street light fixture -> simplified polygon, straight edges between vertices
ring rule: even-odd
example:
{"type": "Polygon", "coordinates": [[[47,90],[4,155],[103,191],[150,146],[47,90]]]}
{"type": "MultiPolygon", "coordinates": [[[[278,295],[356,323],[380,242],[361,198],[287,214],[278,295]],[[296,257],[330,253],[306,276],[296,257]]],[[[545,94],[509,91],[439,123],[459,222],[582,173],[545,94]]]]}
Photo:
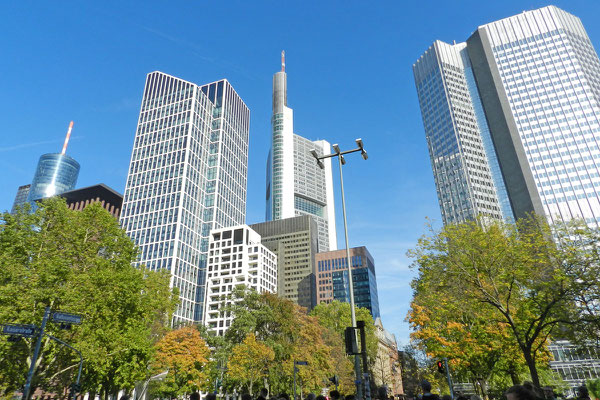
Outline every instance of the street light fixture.
{"type": "MultiPolygon", "coordinates": [[[[345,151],[341,151],[338,144],[332,144],[335,153],[319,156],[315,149],[310,152],[316,160],[319,167],[324,170],[323,159],[337,157],[339,162],[340,180],[344,226],[346,248],[346,252],[348,275],[350,299],[352,328],[357,328],[353,288],[353,282],[351,260],[350,256],[345,201],[342,167],[346,163],[344,155],[356,152],[360,152],[364,160],[367,160],[368,156],[361,138],[355,140],[358,148],[345,151]]],[[[355,353],[354,367],[356,380],[357,400],[363,400],[361,384],[362,380],[360,360],[360,355],[355,353]]]]}

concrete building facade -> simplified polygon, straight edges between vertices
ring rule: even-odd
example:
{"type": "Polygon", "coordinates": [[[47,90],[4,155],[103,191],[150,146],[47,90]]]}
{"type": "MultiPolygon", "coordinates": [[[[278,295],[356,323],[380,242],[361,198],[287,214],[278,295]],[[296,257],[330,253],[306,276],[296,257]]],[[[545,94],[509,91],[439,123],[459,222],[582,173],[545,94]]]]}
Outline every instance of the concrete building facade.
{"type": "Polygon", "coordinates": [[[277,289],[277,256],[261,243],[261,236],[245,224],[239,226],[217,229],[211,231],[209,242],[209,250],[204,307],[204,324],[218,336],[222,336],[230,325],[233,318],[224,308],[230,301],[229,297],[234,289],[242,285],[260,293],[269,292],[274,293],[277,289]]]}
{"type": "Polygon", "coordinates": [[[277,292],[280,297],[288,299],[297,304],[310,310],[316,305],[315,278],[315,257],[318,252],[318,227],[316,221],[308,215],[301,216],[250,225],[253,230],[260,234],[262,243],[277,256],[277,292]]]}

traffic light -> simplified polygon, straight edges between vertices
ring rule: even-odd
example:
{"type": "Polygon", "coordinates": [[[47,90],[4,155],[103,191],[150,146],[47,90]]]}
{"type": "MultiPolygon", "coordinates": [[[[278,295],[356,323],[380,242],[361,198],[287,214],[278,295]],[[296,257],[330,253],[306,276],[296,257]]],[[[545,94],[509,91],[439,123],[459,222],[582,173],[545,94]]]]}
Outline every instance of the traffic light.
{"type": "Polygon", "coordinates": [[[444,362],[440,360],[438,360],[437,363],[437,368],[439,373],[444,374],[445,374],[446,371],[445,370],[444,362]]]}
{"type": "Polygon", "coordinates": [[[80,393],[81,389],[81,384],[76,383],[72,383],[74,384],[71,384],[71,388],[72,392],[76,394],[76,393],[80,393]]]}
{"type": "Polygon", "coordinates": [[[340,385],[339,384],[339,377],[337,375],[333,375],[335,376],[329,378],[329,382],[330,381],[336,386],[340,385]]]}
{"type": "Polygon", "coordinates": [[[347,327],[345,330],[345,340],[346,354],[348,355],[352,355],[359,354],[356,338],[356,329],[353,327],[347,327]]]}

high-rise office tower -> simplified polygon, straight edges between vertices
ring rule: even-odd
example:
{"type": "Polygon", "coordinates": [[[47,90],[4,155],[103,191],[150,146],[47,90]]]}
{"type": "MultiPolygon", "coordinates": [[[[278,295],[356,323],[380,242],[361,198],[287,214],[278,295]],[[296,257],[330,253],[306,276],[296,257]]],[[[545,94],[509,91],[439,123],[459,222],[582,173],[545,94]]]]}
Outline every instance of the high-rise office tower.
{"type": "Polygon", "coordinates": [[[269,292],[274,293],[277,287],[277,257],[262,244],[260,235],[246,225],[211,230],[209,242],[209,248],[208,267],[204,308],[204,324],[218,336],[222,336],[231,324],[233,317],[230,313],[224,310],[224,306],[227,302],[227,298],[237,286],[243,285],[259,293],[269,292]]]}
{"type": "MultiPolygon", "coordinates": [[[[437,41],[414,64],[413,69],[444,223],[459,222],[478,216],[498,217],[499,211],[504,219],[521,218],[532,212],[546,217],[549,222],[582,218],[593,228],[600,224],[600,62],[580,19],[551,5],[480,26],[465,43],[449,44],[437,41]]],[[[600,370],[595,360],[593,369],[589,369],[589,360],[571,360],[570,365],[551,365],[573,386],[579,385],[581,371],[600,370]]]]}
{"type": "Polygon", "coordinates": [[[324,251],[337,249],[337,245],[331,159],[324,160],[325,168],[320,169],[310,152],[314,148],[320,155],[330,153],[330,144],[324,140],[312,141],[294,133],[293,124],[293,110],[287,106],[287,76],[285,70],[285,59],[282,51],[282,70],[273,76],[272,144],[267,163],[266,217],[267,221],[289,218],[301,215],[309,215],[317,221],[319,232],[319,251],[324,251]]]}
{"type": "Polygon", "coordinates": [[[27,198],[31,187],[31,184],[26,184],[28,185],[23,185],[18,187],[17,193],[15,197],[11,211],[14,214],[17,210],[18,207],[27,202],[27,198]]]}
{"type": "Polygon", "coordinates": [[[318,227],[316,221],[307,215],[255,224],[249,226],[261,236],[261,242],[277,256],[277,296],[288,299],[297,304],[310,310],[316,305],[315,270],[315,256],[318,252],[318,227]]]}
{"type": "Polygon", "coordinates": [[[458,222],[480,215],[497,217],[500,212],[505,219],[520,218],[531,212],[546,216],[550,221],[583,218],[589,225],[596,226],[600,220],[600,83],[600,62],[591,42],[578,18],[552,5],[480,26],[466,42],[452,45],[436,41],[414,65],[413,69],[444,222],[458,222]]]}
{"type": "Polygon", "coordinates": [[[71,190],[75,187],[80,169],[79,163],[75,159],[65,154],[73,126],[73,121],[71,121],[68,130],[63,147],[62,152],[45,154],[40,157],[28,194],[27,201],[32,202],[57,195],[63,192],[71,190]]]}
{"type": "Polygon", "coordinates": [[[211,229],[243,224],[245,217],[249,124],[249,110],[226,79],[200,86],[160,72],[152,72],[147,76],[126,185],[120,223],[140,248],[139,263],[154,269],[168,269],[171,273],[171,284],[179,288],[181,301],[174,315],[174,323],[198,321],[202,319],[206,265],[209,237],[211,229]]]}
{"type": "MultiPolygon", "coordinates": [[[[350,303],[350,289],[348,273],[348,264],[345,249],[327,252],[319,253],[314,257],[317,269],[316,275],[317,303],[329,303],[334,300],[350,303]]],[[[374,260],[365,246],[349,249],[351,258],[354,299],[356,307],[367,308],[374,319],[380,318],[379,303],[374,260]]]]}

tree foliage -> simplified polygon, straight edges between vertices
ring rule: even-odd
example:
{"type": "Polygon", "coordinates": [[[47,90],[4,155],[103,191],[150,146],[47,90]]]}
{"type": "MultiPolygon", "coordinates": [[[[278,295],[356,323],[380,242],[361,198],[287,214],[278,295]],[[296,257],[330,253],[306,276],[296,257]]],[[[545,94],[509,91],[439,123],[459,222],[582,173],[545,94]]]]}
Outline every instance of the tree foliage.
{"type": "Polygon", "coordinates": [[[499,368],[518,373],[518,366],[525,363],[535,385],[540,386],[538,368],[548,360],[547,344],[550,337],[562,338],[597,320],[592,312],[576,306],[583,296],[587,299],[598,294],[598,260],[595,239],[597,233],[581,224],[573,224],[549,227],[543,220],[530,218],[513,225],[497,223],[485,225],[477,221],[445,226],[442,230],[421,238],[415,250],[408,253],[415,258],[414,268],[418,268],[419,275],[413,282],[414,295],[409,314],[409,320],[414,330],[412,338],[432,355],[439,357],[451,354],[453,366],[468,371],[475,377],[486,377],[499,368]],[[520,354],[515,356],[516,348],[520,354]]]}
{"type": "Polygon", "coordinates": [[[169,371],[165,377],[155,388],[156,393],[163,396],[176,397],[206,388],[208,384],[207,380],[208,376],[205,370],[211,351],[197,329],[193,327],[184,327],[167,333],[156,345],[156,355],[153,365],[153,373],[159,373],[169,371]]]}
{"type": "MultiPolygon", "coordinates": [[[[90,205],[82,211],[69,211],[63,199],[50,199],[41,203],[33,214],[25,208],[13,215],[4,212],[0,224],[0,322],[6,323],[40,324],[45,307],[83,315],[83,323],[70,330],[60,330],[58,324],[48,323],[47,332],[71,344],[82,352],[85,361],[82,379],[83,391],[112,393],[121,388],[132,388],[135,382],[146,377],[148,364],[153,354],[153,344],[162,335],[165,323],[169,320],[178,297],[169,288],[169,278],[165,274],[132,267],[137,255],[137,249],[112,216],[99,205],[90,205]]],[[[36,371],[34,386],[59,393],[73,381],[79,359],[74,353],[45,337],[36,371]]],[[[8,342],[4,336],[0,341],[0,392],[9,393],[23,386],[34,343],[32,339],[21,339],[15,343],[8,342]]]]}
{"type": "Polygon", "coordinates": [[[251,395],[254,394],[255,384],[260,382],[267,377],[269,367],[275,358],[275,354],[273,350],[262,342],[258,341],[253,333],[249,333],[243,342],[234,346],[228,362],[228,374],[231,379],[239,383],[246,388],[251,395]]]}
{"type": "Polygon", "coordinates": [[[275,295],[270,293],[259,294],[254,291],[243,288],[237,288],[229,300],[230,305],[225,309],[234,316],[233,322],[225,335],[226,340],[232,345],[240,343],[251,333],[260,341],[272,349],[274,353],[274,359],[269,368],[268,379],[264,380],[263,385],[273,393],[287,391],[292,386],[293,374],[293,360],[308,361],[308,368],[300,367],[298,374],[300,380],[306,390],[318,390],[333,373],[333,361],[331,357],[331,348],[325,341],[323,328],[315,317],[307,315],[305,309],[275,295]]]}

